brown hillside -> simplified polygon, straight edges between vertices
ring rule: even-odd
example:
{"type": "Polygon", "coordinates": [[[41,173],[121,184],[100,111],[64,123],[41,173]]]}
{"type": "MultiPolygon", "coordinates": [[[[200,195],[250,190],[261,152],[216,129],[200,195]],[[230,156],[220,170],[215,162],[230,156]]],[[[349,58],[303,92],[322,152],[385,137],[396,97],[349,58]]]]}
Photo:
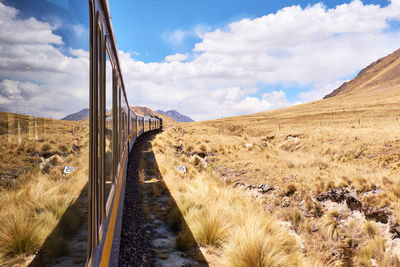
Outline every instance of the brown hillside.
{"type": "Polygon", "coordinates": [[[394,89],[393,87],[399,84],[400,78],[400,65],[399,67],[400,59],[400,48],[394,52],[374,62],[359,72],[359,74],[352,80],[348,82],[343,83],[340,87],[336,89],[331,93],[324,97],[324,99],[332,97],[339,95],[343,95],[350,94],[348,95],[356,94],[360,92],[381,93],[394,89]]]}
{"type": "Polygon", "coordinates": [[[164,126],[173,125],[179,123],[177,122],[171,118],[162,114],[160,114],[147,107],[135,106],[131,106],[131,107],[135,113],[142,115],[146,115],[157,116],[163,119],[164,126]]]}
{"type": "MultiPolygon", "coordinates": [[[[274,266],[278,261],[281,266],[374,266],[400,266],[400,146],[399,127],[400,105],[399,50],[365,68],[353,81],[348,82],[328,98],[318,101],[271,111],[221,119],[183,124],[173,127],[158,135],[152,143],[154,154],[169,192],[183,210],[182,214],[197,243],[204,247],[204,255],[209,266],[274,266]],[[217,230],[212,244],[206,237],[210,224],[217,230]],[[176,166],[184,165],[187,171],[184,175],[176,171],[176,166]]],[[[180,235],[185,236],[182,229],[180,235]]]]}

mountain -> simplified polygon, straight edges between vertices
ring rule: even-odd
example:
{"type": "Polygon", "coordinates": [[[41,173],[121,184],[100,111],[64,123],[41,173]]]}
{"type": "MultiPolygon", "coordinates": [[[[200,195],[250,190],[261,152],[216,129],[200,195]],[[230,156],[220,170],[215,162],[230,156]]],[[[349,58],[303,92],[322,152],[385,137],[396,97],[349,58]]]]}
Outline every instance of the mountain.
{"type": "Polygon", "coordinates": [[[170,110],[165,112],[161,110],[157,110],[156,112],[162,114],[163,114],[173,119],[178,122],[195,122],[191,118],[182,114],[175,110],[170,110]]]}
{"type": "MultiPolygon", "coordinates": [[[[378,60],[361,70],[357,76],[352,80],[345,83],[330,94],[320,100],[274,110],[240,116],[231,117],[220,121],[226,123],[230,123],[233,129],[239,122],[244,123],[257,125],[266,124],[266,125],[275,123],[279,130],[285,129],[283,125],[290,123],[297,123],[301,125],[306,121],[309,123],[313,122],[317,128],[326,124],[335,123],[346,121],[351,125],[355,122],[360,125],[367,119],[369,120],[376,119],[392,121],[392,126],[397,125],[399,116],[400,96],[400,49],[378,60]]],[[[254,131],[258,131],[256,126],[254,131]]]]}
{"type": "Polygon", "coordinates": [[[157,116],[163,119],[163,122],[164,126],[178,123],[174,119],[163,114],[156,112],[151,109],[147,107],[135,106],[131,106],[131,108],[135,113],[146,116],[150,115],[153,116],[157,116]]]}
{"type": "Polygon", "coordinates": [[[89,115],[89,109],[87,108],[85,108],[75,113],[69,115],[61,119],[61,120],[78,121],[82,120],[88,117],[89,115]]]}
{"type": "Polygon", "coordinates": [[[329,94],[324,97],[325,99],[337,96],[352,95],[362,93],[380,93],[378,94],[387,93],[393,90],[400,82],[400,48],[394,52],[374,62],[359,72],[359,73],[353,80],[346,82],[329,94]]]}

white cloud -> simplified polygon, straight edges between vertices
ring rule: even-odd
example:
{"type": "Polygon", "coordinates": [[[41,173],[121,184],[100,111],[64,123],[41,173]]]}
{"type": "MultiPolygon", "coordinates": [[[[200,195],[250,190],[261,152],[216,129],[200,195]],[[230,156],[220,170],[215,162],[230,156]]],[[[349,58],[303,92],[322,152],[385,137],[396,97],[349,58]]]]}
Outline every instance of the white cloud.
{"type": "Polygon", "coordinates": [[[15,18],[19,11],[14,8],[8,7],[1,3],[0,4],[0,39],[1,43],[5,43],[10,45],[23,43],[28,44],[46,44],[50,43],[57,44],[63,44],[61,37],[53,34],[54,27],[46,23],[38,21],[34,18],[30,18],[26,20],[19,20],[15,19],[15,18]]]}
{"type": "Polygon", "coordinates": [[[339,80],[337,81],[319,86],[317,84],[317,88],[306,92],[301,92],[300,91],[299,96],[302,100],[307,102],[312,101],[319,100],[340,86],[347,81],[342,80],[339,80]]]}
{"type": "MultiPolygon", "coordinates": [[[[318,4],[303,9],[298,6],[285,7],[276,13],[253,19],[244,19],[232,23],[223,29],[211,30],[205,27],[196,27],[190,35],[201,39],[189,54],[175,54],[167,56],[164,62],[145,63],[134,58],[133,54],[120,51],[120,57],[130,105],[146,105],[154,108],[175,109],[198,120],[244,114],[282,107],[294,104],[286,99],[289,94],[293,100],[293,92],[281,90],[289,85],[311,88],[298,94],[298,102],[316,100],[337,87],[344,80],[375,60],[397,49],[400,42],[400,36],[397,31],[390,30],[388,20],[399,20],[400,0],[396,0],[386,7],[374,5],[365,5],[359,0],[330,9],[318,4]]],[[[37,110],[37,115],[51,114],[58,118],[88,105],[88,51],[70,49],[71,57],[64,55],[57,47],[63,44],[62,38],[54,33],[55,26],[31,18],[23,20],[16,17],[17,11],[0,3],[0,73],[0,109],[18,112],[37,110]],[[40,88],[40,94],[34,93],[40,88]]],[[[181,45],[189,33],[179,29],[163,35],[165,40],[176,46],[181,45]]]]}
{"type": "Polygon", "coordinates": [[[55,27],[47,23],[38,21],[34,18],[22,19],[17,19],[18,9],[6,6],[0,2],[0,52],[0,110],[48,117],[59,118],[88,106],[89,53],[81,49],[70,49],[71,56],[64,55],[55,45],[64,45],[61,37],[53,33],[55,27]]]}
{"type": "MultiPolygon", "coordinates": [[[[191,55],[183,62],[146,63],[132,59],[129,54],[121,52],[121,61],[123,66],[125,82],[131,102],[164,109],[174,108],[199,120],[256,112],[286,106],[292,104],[286,98],[286,94],[295,94],[288,89],[285,94],[280,88],[286,88],[290,85],[311,88],[298,94],[296,103],[319,99],[340,85],[342,81],[377,59],[390,53],[399,48],[400,38],[398,31],[390,30],[389,20],[398,20],[400,12],[400,0],[395,0],[385,7],[374,5],[366,5],[357,0],[350,3],[328,9],[320,3],[303,9],[298,6],[285,7],[276,13],[253,19],[245,19],[229,24],[226,28],[211,31],[203,27],[196,30],[197,36],[202,40],[195,45],[191,55]],[[264,89],[255,96],[257,86],[262,84],[265,89],[271,86],[274,90],[264,89]]],[[[183,40],[186,32],[179,29],[169,36],[177,43],[183,40]]],[[[172,55],[165,58],[173,59],[179,56],[172,55]]]]}
{"type": "Polygon", "coordinates": [[[178,29],[171,32],[167,32],[162,35],[163,39],[174,46],[178,46],[182,44],[185,36],[187,34],[182,30],[178,29]]]}
{"type": "Polygon", "coordinates": [[[165,60],[168,62],[180,62],[186,60],[188,58],[188,54],[182,54],[178,53],[176,54],[167,56],[166,58],[165,56],[165,60]]]}

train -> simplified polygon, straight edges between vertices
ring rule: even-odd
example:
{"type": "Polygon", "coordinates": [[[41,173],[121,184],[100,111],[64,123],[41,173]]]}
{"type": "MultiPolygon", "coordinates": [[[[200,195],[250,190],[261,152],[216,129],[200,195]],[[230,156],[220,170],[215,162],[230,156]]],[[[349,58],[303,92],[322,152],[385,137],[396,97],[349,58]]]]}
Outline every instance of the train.
{"type": "Polygon", "coordinates": [[[86,266],[118,266],[120,238],[128,157],[133,146],[141,135],[148,132],[162,129],[163,123],[162,118],[155,116],[143,116],[135,113],[129,106],[118,54],[116,42],[111,22],[111,18],[107,0],[89,0],[90,22],[90,114],[89,118],[90,128],[89,184],[88,191],[89,198],[88,217],[88,253],[86,266]],[[112,88],[106,88],[106,58],[108,58],[112,68],[112,88]],[[106,96],[112,96],[112,105],[107,106],[106,96]],[[105,116],[108,109],[109,117],[105,116]],[[113,144],[111,148],[109,144],[113,144]]]}
{"type": "MultiPolygon", "coordinates": [[[[88,216],[86,266],[118,266],[120,237],[127,165],[130,152],[140,137],[149,132],[161,130],[163,126],[162,117],[138,115],[131,107],[128,101],[128,91],[125,85],[110,13],[110,8],[107,0],[65,0],[61,1],[49,0],[21,1],[5,0],[0,2],[2,30],[0,34],[0,50],[5,51],[0,58],[1,62],[7,62],[0,70],[0,111],[10,112],[3,123],[8,130],[9,140],[13,140],[14,125],[18,125],[18,137],[24,129],[17,120],[17,114],[30,115],[27,140],[41,146],[36,118],[52,118],[70,113],[74,109],[89,105],[88,120],[89,127],[88,136],[89,143],[87,192],[88,198],[88,216]]],[[[19,136],[17,146],[23,144],[19,136]]],[[[44,133],[49,126],[43,125],[44,133]]]]}

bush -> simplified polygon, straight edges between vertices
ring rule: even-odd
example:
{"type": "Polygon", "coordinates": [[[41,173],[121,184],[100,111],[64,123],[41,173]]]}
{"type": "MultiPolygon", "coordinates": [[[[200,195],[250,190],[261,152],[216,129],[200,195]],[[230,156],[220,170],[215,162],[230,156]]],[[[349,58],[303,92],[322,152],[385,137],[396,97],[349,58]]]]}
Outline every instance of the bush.
{"type": "Polygon", "coordinates": [[[60,144],[59,149],[62,153],[68,153],[69,151],[68,147],[65,145],[61,145],[60,144]]]}
{"type": "Polygon", "coordinates": [[[25,254],[31,254],[38,250],[42,242],[41,230],[41,226],[38,221],[35,220],[31,217],[26,217],[27,211],[23,211],[17,208],[15,208],[12,213],[6,214],[0,219],[0,253],[9,256],[15,256],[25,254]]]}
{"type": "Polygon", "coordinates": [[[221,215],[221,211],[213,209],[209,209],[207,210],[202,210],[196,217],[195,224],[193,228],[193,233],[196,240],[199,244],[204,245],[221,245],[228,235],[229,227],[228,223],[229,221],[221,215]]]}
{"type": "Polygon", "coordinates": [[[186,251],[192,246],[194,242],[193,237],[190,231],[186,226],[184,229],[179,232],[175,242],[175,248],[181,251],[186,251]]]}
{"type": "Polygon", "coordinates": [[[42,152],[46,152],[50,151],[52,147],[51,146],[51,145],[47,143],[42,145],[42,150],[41,148],[42,152]]]}

